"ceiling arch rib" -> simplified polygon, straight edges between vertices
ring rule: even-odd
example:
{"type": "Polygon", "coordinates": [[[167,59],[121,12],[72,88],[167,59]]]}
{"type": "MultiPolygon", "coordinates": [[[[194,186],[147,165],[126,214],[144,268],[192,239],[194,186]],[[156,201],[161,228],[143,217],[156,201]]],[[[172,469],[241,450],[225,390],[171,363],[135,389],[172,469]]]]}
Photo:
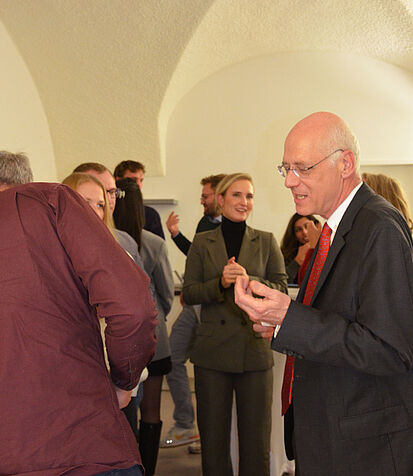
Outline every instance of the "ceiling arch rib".
{"type": "Polygon", "coordinates": [[[165,145],[168,121],[174,109],[183,96],[202,80],[231,65],[256,57],[282,52],[311,51],[321,51],[351,53],[369,57],[387,62],[409,71],[413,70],[413,2],[408,0],[390,0],[386,2],[379,0],[367,0],[363,2],[356,0],[315,0],[311,2],[300,0],[289,2],[266,0],[255,2],[248,0],[216,0],[209,9],[188,43],[172,76],[161,106],[158,123],[161,150],[161,154],[165,155],[165,145]]]}
{"type": "Polygon", "coordinates": [[[368,56],[394,64],[413,72],[413,6],[411,0],[366,0],[362,2],[354,0],[293,0],[289,2],[269,0],[159,0],[44,0],[37,2],[30,0],[0,0],[0,18],[27,65],[37,87],[49,124],[60,178],[69,172],[81,160],[98,160],[112,167],[121,159],[137,159],[145,163],[149,175],[163,175],[164,169],[166,132],[170,115],[182,97],[203,79],[228,66],[259,56],[291,51],[338,51],[368,56]]]}
{"type": "Polygon", "coordinates": [[[47,116],[53,142],[59,177],[65,177],[80,161],[100,161],[112,169],[120,160],[129,159],[139,160],[145,164],[149,175],[162,175],[165,169],[160,157],[157,124],[160,107],[171,76],[194,29],[212,0],[75,0],[0,0],[0,18],[27,65],[36,85],[47,116]]]}

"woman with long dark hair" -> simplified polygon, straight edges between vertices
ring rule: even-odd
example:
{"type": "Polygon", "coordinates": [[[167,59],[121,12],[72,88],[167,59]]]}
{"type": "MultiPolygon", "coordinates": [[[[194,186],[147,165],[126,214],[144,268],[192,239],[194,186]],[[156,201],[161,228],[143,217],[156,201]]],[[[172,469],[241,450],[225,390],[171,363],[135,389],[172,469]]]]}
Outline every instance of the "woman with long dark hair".
{"type": "Polygon", "coordinates": [[[117,185],[125,194],[123,198],[117,200],[113,216],[117,228],[126,232],[134,238],[137,243],[144,264],[144,268],[151,280],[154,290],[154,297],[158,314],[158,324],[156,328],[157,343],[155,356],[148,365],[149,376],[143,384],[143,398],[140,404],[141,417],[139,431],[139,445],[146,476],[154,475],[156,465],[162,424],[160,417],[161,391],[163,376],[171,370],[170,350],[166,326],[166,317],[171,308],[174,294],[174,288],[172,270],[167,255],[166,245],[163,239],[149,231],[143,230],[144,220],[144,209],[142,195],[139,187],[133,179],[127,178],[117,181],[117,185]]]}
{"type": "Polygon", "coordinates": [[[284,257],[285,265],[289,284],[298,284],[298,275],[300,267],[303,263],[310,248],[309,239],[309,227],[311,227],[315,234],[319,235],[321,231],[321,225],[318,219],[314,215],[303,216],[296,213],[290,219],[281,242],[281,251],[284,257]],[[315,231],[311,224],[314,224],[316,229],[315,231]]]}

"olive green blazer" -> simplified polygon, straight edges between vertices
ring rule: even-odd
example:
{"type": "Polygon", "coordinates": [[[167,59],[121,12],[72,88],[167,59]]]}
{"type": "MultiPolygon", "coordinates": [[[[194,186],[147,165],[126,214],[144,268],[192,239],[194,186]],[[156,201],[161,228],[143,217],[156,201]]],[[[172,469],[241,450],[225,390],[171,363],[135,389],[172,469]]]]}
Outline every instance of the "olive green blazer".
{"type": "MultiPolygon", "coordinates": [[[[197,328],[195,340],[190,356],[192,362],[197,366],[227,372],[238,372],[264,370],[273,366],[273,358],[269,342],[253,331],[251,319],[234,303],[234,286],[223,290],[219,285],[223,269],[229,260],[220,226],[214,230],[196,234],[188,254],[183,289],[183,299],[188,305],[201,304],[201,323],[197,328]]],[[[261,282],[272,288],[287,292],[287,277],[285,270],[283,257],[272,233],[256,230],[247,226],[245,232],[237,262],[245,268],[250,278],[261,282]]]]}

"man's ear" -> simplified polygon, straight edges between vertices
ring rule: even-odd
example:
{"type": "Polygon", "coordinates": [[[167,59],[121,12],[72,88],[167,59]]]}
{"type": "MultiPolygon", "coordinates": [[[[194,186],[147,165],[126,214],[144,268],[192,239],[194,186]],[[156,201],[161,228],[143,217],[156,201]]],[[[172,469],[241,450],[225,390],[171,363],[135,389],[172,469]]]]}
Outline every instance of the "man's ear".
{"type": "Polygon", "coordinates": [[[347,150],[342,153],[341,161],[342,160],[343,161],[343,165],[342,174],[343,178],[347,178],[354,174],[355,166],[355,158],[353,153],[351,150],[347,150]]]}

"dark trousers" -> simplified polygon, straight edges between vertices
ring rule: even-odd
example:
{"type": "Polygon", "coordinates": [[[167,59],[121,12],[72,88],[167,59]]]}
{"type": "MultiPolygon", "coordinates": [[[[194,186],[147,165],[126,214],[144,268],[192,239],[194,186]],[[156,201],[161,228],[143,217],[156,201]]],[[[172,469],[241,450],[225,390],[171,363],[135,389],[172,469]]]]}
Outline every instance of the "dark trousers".
{"type": "Polygon", "coordinates": [[[292,402],[284,416],[284,442],[286,454],[289,460],[295,460],[295,476],[300,476],[299,466],[295,444],[294,429],[294,407],[292,402]]]}
{"type": "Polygon", "coordinates": [[[270,476],[270,459],[271,414],[273,379],[272,369],[261,371],[234,373],[223,372],[202,368],[195,366],[195,383],[197,402],[197,411],[198,425],[201,439],[203,476],[233,476],[230,454],[230,442],[233,396],[235,391],[237,411],[239,454],[239,476],[249,476],[253,474],[261,476],[270,476]]]}

